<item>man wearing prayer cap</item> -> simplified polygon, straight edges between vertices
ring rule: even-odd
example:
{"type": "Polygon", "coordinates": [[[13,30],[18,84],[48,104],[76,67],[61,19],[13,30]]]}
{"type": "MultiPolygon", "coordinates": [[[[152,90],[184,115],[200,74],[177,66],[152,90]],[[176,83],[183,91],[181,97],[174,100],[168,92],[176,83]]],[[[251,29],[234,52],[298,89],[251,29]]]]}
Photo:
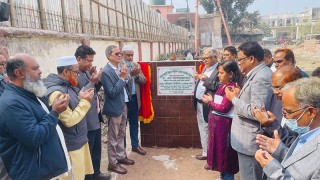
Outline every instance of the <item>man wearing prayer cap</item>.
{"type": "Polygon", "coordinates": [[[72,164],[72,171],[70,171],[68,177],[64,177],[60,179],[84,179],[86,174],[93,174],[93,170],[87,135],[87,124],[85,116],[90,108],[94,92],[93,88],[89,87],[85,87],[80,90],[78,87],[77,79],[79,71],[78,63],[75,56],[65,56],[57,59],[57,69],[58,75],[54,74],[50,74],[44,81],[47,88],[48,88],[46,96],[50,104],[54,103],[54,99],[59,96],[63,98],[64,94],[69,94],[70,100],[68,108],[59,115],[59,124],[63,132],[68,151],[72,164]]]}
{"type": "Polygon", "coordinates": [[[128,90],[129,101],[128,106],[128,116],[130,131],[130,136],[132,148],[132,151],[137,153],[141,155],[145,155],[146,151],[142,149],[140,145],[139,146],[138,130],[139,126],[138,117],[138,112],[140,108],[141,104],[140,93],[140,85],[144,85],[146,83],[146,79],[142,72],[139,64],[135,62],[133,62],[134,51],[133,47],[129,45],[126,45],[122,47],[123,59],[122,64],[126,64],[127,67],[131,77],[127,84],[128,90]]]}
{"type": "Polygon", "coordinates": [[[205,66],[202,72],[196,73],[194,77],[196,81],[196,84],[194,94],[194,107],[197,112],[197,119],[202,149],[202,154],[196,156],[196,159],[201,160],[206,160],[207,158],[208,131],[208,119],[209,107],[203,103],[201,99],[203,95],[209,93],[213,96],[219,86],[218,73],[217,66],[218,68],[218,54],[216,50],[212,48],[208,48],[203,51],[203,55],[202,59],[205,66]]]}
{"type": "Polygon", "coordinates": [[[27,54],[16,54],[6,62],[7,72],[10,82],[6,84],[6,88],[0,99],[0,137],[1,141],[0,146],[0,154],[6,171],[1,171],[0,179],[49,179],[54,178],[68,171],[67,164],[67,160],[64,154],[63,144],[63,139],[59,139],[59,133],[57,128],[58,117],[61,112],[65,111],[69,103],[69,96],[59,97],[55,98],[52,104],[52,109],[50,112],[41,99],[39,98],[45,95],[46,89],[41,79],[41,71],[37,62],[34,58],[27,54]]]}

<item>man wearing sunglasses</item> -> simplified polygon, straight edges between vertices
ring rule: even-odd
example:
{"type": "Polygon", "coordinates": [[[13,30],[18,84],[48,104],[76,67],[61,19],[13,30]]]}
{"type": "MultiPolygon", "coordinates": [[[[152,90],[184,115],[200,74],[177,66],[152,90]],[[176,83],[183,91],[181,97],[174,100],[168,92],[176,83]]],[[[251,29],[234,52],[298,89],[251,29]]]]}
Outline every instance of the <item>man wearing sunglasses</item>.
{"type": "Polygon", "coordinates": [[[109,165],[107,170],[115,172],[119,174],[127,174],[127,169],[120,164],[129,165],[133,165],[134,161],[128,158],[126,152],[124,144],[124,139],[126,131],[127,111],[127,103],[129,102],[128,89],[125,87],[130,79],[128,75],[128,67],[124,64],[121,66],[120,64],[122,60],[122,54],[117,46],[111,45],[106,48],[105,53],[106,56],[109,61],[103,69],[101,80],[104,90],[105,99],[102,113],[107,116],[108,120],[108,125],[107,144],[109,165]]]}
{"type": "Polygon", "coordinates": [[[308,75],[306,73],[296,66],[295,65],[296,63],[295,57],[293,51],[290,49],[284,48],[280,48],[275,51],[274,58],[275,68],[278,69],[286,65],[289,65],[294,66],[300,70],[301,76],[304,77],[308,77],[308,75]]]}

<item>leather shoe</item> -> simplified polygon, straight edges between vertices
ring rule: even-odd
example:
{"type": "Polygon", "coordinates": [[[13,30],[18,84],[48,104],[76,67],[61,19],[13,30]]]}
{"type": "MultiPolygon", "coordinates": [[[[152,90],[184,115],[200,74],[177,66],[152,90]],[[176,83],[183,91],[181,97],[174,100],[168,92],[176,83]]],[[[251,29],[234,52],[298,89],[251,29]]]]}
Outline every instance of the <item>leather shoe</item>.
{"type": "Polygon", "coordinates": [[[207,160],[207,157],[205,156],[200,155],[196,155],[196,159],[201,160],[207,160]]]}
{"type": "Polygon", "coordinates": [[[108,167],[108,171],[117,172],[115,173],[122,174],[126,174],[127,173],[127,169],[126,169],[123,167],[118,163],[115,165],[113,165],[109,164],[108,167]]]}
{"type": "Polygon", "coordinates": [[[111,179],[111,175],[109,174],[102,173],[98,174],[93,174],[92,176],[92,180],[99,180],[97,179],[110,180],[111,179]]]}
{"type": "Polygon", "coordinates": [[[137,153],[141,155],[146,155],[146,151],[144,150],[139,146],[135,148],[132,148],[132,151],[137,153]]]}
{"type": "Polygon", "coordinates": [[[211,170],[211,169],[207,163],[204,167],[205,170],[211,170]]]}
{"type": "Polygon", "coordinates": [[[117,159],[118,163],[128,165],[134,165],[135,161],[134,163],[134,160],[129,159],[126,157],[123,159],[117,159]]]}

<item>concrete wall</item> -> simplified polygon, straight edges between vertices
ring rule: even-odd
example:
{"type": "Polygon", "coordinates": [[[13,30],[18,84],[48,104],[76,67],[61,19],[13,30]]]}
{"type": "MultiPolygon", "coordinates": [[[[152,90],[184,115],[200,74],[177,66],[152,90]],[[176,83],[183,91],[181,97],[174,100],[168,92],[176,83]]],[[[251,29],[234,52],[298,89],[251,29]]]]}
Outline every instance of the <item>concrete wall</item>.
{"type": "MultiPolygon", "coordinates": [[[[84,36],[83,34],[71,34],[53,31],[37,30],[7,27],[0,27],[0,47],[4,46],[8,47],[10,55],[17,53],[28,53],[35,57],[39,63],[43,73],[42,77],[46,77],[50,73],[56,73],[56,59],[61,56],[67,56],[74,55],[76,49],[79,45],[84,36]]],[[[99,68],[104,66],[108,61],[105,56],[105,48],[110,45],[122,46],[123,45],[129,45],[133,46],[135,50],[134,61],[151,61],[156,60],[159,54],[159,49],[158,42],[153,42],[153,47],[150,49],[151,42],[139,42],[128,39],[124,39],[108,37],[95,36],[90,38],[91,42],[91,46],[96,52],[95,61],[92,63],[99,68]],[[154,56],[151,58],[151,53],[154,56]]],[[[164,43],[160,42],[160,53],[164,54],[164,43]]],[[[169,43],[166,43],[166,51],[168,54],[169,47],[169,43]]],[[[184,43],[179,46],[184,47],[184,43]]]]}

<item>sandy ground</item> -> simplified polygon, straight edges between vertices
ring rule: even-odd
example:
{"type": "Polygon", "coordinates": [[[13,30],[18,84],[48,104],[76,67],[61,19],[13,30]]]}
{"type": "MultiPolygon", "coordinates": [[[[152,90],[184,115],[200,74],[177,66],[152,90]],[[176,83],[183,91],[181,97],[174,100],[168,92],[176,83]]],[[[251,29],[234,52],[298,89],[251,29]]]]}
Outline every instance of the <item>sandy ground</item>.
{"type": "MultiPolygon", "coordinates": [[[[127,130],[127,154],[129,158],[134,160],[135,164],[132,166],[123,166],[128,169],[128,173],[124,175],[121,175],[111,172],[112,180],[193,180],[197,179],[206,180],[214,180],[219,178],[219,172],[213,171],[208,171],[204,169],[206,161],[200,161],[194,157],[202,151],[200,149],[192,148],[162,148],[158,147],[148,148],[143,148],[147,151],[147,155],[143,156],[131,151],[131,145],[130,141],[128,127],[127,130]]],[[[108,160],[107,156],[106,143],[106,136],[103,132],[103,144],[101,170],[103,172],[107,172],[108,160]]],[[[235,177],[235,180],[240,180],[238,173],[235,177]]]]}

